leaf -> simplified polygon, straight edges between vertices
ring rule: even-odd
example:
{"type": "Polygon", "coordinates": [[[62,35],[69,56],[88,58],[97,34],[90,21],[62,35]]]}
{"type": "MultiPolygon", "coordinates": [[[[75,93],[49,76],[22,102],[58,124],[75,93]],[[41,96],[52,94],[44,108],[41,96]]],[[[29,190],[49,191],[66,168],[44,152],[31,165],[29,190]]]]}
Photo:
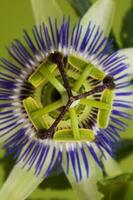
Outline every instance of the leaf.
{"type": "Polygon", "coordinates": [[[117,150],[116,159],[119,161],[123,159],[129,155],[133,153],[133,139],[127,139],[123,140],[123,141],[121,145],[117,150]]]}
{"type": "Polygon", "coordinates": [[[59,174],[61,175],[56,175],[49,177],[42,182],[39,187],[39,188],[45,190],[43,189],[50,188],[54,190],[60,190],[58,189],[63,190],[67,189],[66,190],[71,188],[71,186],[67,179],[66,180],[66,175],[65,177],[64,173],[59,174]]]}
{"type": "Polygon", "coordinates": [[[129,47],[133,46],[133,27],[132,29],[133,25],[133,19],[132,21],[133,17],[133,4],[126,12],[122,21],[123,21],[123,22],[120,34],[120,38],[122,42],[122,46],[125,47],[129,47]]]}
{"type": "Polygon", "coordinates": [[[133,28],[132,30],[133,24],[133,13],[132,4],[133,4],[131,0],[122,1],[120,0],[115,0],[116,2],[116,10],[115,19],[113,25],[113,32],[120,46],[126,48],[124,47],[129,47],[133,45],[133,36],[132,38],[133,32],[133,28]]]}
{"type": "Polygon", "coordinates": [[[82,17],[89,8],[91,5],[91,0],[68,0],[72,6],[75,10],[78,16],[82,17]]]}
{"type": "MultiPolygon", "coordinates": [[[[31,196],[30,194],[30,197],[26,200],[72,200],[77,199],[75,194],[72,189],[63,190],[57,189],[59,190],[55,189],[57,190],[53,189],[47,189],[49,188],[42,190],[38,188],[38,189],[35,190],[31,196]]],[[[56,185],[56,182],[55,183],[56,185]]]]}
{"type": "Polygon", "coordinates": [[[118,200],[116,199],[125,200],[129,200],[133,199],[133,174],[126,173],[128,174],[124,174],[111,178],[105,179],[103,180],[98,182],[98,186],[99,190],[105,196],[100,200],[118,200]]]}
{"type": "Polygon", "coordinates": [[[132,166],[133,160],[133,139],[126,139],[122,142],[121,146],[118,149],[116,155],[116,159],[119,164],[122,171],[127,172],[132,172],[133,170],[132,166]]]}

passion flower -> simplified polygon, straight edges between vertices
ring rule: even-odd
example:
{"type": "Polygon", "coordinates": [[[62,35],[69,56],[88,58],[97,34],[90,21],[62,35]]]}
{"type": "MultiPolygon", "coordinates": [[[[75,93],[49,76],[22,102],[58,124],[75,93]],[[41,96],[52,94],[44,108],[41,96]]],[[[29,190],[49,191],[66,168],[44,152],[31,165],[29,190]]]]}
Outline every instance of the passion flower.
{"type": "Polygon", "coordinates": [[[64,159],[66,164],[63,168],[67,174],[72,167],[76,182],[89,176],[89,162],[87,154],[91,154],[98,165],[102,168],[101,156],[105,157],[104,153],[105,151],[112,156],[115,148],[120,140],[119,132],[125,131],[127,125],[124,119],[130,119],[131,115],[122,109],[132,109],[132,102],[128,101],[128,97],[132,95],[130,88],[131,83],[128,77],[129,75],[127,71],[129,66],[125,61],[126,56],[120,55],[118,51],[110,53],[111,42],[107,42],[109,37],[103,37],[103,33],[101,29],[90,22],[87,28],[83,38],[81,38],[82,26],[79,21],[75,24],[71,32],[70,29],[70,19],[63,18],[62,24],[58,27],[56,19],[53,23],[49,17],[49,26],[42,24],[38,27],[33,27],[33,40],[25,30],[24,33],[25,45],[16,39],[8,51],[14,61],[10,61],[4,58],[1,59],[1,66],[5,71],[0,73],[0,88],[1,92],[0,97],[0,106],[3,110],[0,113],[1,126],[0,131],[0,137],[4,142],[4,146],[8,151],[8,153],[15,153],[15,158],[18,158],[17,162],[21,162],[28,170],[33,169],[36,176],[41,175],[46,178],[56,167],[60,170],[64,159]]]}

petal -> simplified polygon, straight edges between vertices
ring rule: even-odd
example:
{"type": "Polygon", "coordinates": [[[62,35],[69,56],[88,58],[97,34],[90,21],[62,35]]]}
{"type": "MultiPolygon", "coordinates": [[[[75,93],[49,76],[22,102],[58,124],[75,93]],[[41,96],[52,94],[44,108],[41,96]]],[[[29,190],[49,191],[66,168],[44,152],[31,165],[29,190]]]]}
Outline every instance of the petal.
{"type": "Polygon", "coordinates": [[[99,27],[103,30],[103,34],[104,36],[108,34],[109,34],[110,31],[112,26],[114,14],[115,12],[115,4],[113,0],[98,0],[86,13],[83,17],[81,21],[82,26],[83,24],[82,34],[84,35],[85,31],[86,33],[87,25],[88,25],[90,21],[97,26],[101,26],[99,27]]]}
{"type": "Polygon", "coordinates": [[[104,158],[103,161],[104,169],[107,175],[111,177],[113,176],[117,176],[121,174],[122,172],[122,171],[119,164],[116,162],[118,161],[116,161],[111,157],[110,156],[106,151],[104,151],[105,157],[106,155],[106,161],[104,158]]]}
{"type": "Polygon", "coordinates": [[[87,178],[87,179],[80,182],[76,182],[72,184],[72,186],[77,195],[78,199],[81,200],[79,199],[85,200],[87,199],[92,200],[96,199],[97,200],[101,200],[103,196],[98,190],[97,183],[97,179],[91,178],[87,178]]]}
{"type": "MultiPolygon", "coordinates": [[[[52,159],[54,149],[52,145],[50,146],[52,146],[49,151],[44,152],[39,149],[39,150],[36,148],[38,145],[32,142],[33,148],[27,144],[22,151],[19,156],[17,162],[6,181],[3,186],[0,192],[0,199],[5,200],[11,199],[14,200],[22,200],[27,198],[38,186],[44,179],[47,175],[50,170],[53,166],[53,160],[55,160],[56,159],[52,159]]],[[[40,143],[41,147],[44,144],[40,143]]]]}
{"type": "MultiPolygon", "coordinates": [[[[88,150],[90,146],[90,144],[86,144],[82,143],[78,144],[74,147],[74,143],[73,146],[73,150],[70,148],[67,148],[68,153],[70,158],[69,161],[69,169],[68,174],[66,170],[66,165],[68,165],[68,164],[64,155],[62,165],[64,171],[69,181],[77,195],[77,198],[80,199],[84,200],[88,199],[92,200],[97,199],[101,199],[101,195],[98,191],[97,186],[97,181],[101,179],[102,177],[102,171],[96,162],[96,161],[93,155],[88,150]],[[80,171],[78,165],[76,153],[76,147],[77,149],[80,166],[80,171]],[[82,179],[79,179],[80,175],[81,173],[82,179]],[[73,157],[71,156],[72,154],[72,150],[73,152],[73,157]],[[87,173],[88,175],[90,177],[87,177],[87,173]],[[89,171],[89,175],[88,173],[87,171],[89,171]],[[77,179],[76,177],[77,175],[77,179]],[[88,189],[89,187],[89,191],[88,189]]],[[[97,158],[101,155],[98,149],[94,143],[92,145],[95,152],[97,156],[97,158]]],[[[69,146],[70,147],[70,143],[69,146]]]]}
{"type": "Polygon", "coordinates": [[[36,189],[39,184],[43,181],[43,177],[39,176],[37,177],[35,176],[33,171],[31,169],[28,173],[26,169],[27,168],[22,168],[22,166],[19,162],[19,164],[15,165],[9,176],[3,186],[0,192],[0,199],[5,200],[11,199],[14,200],[21,200],[25,199],[32,193],[34,189],[36,189]]]}
{"type": "Polygon", "coordinates": [[[95,178],[101,176],[102,172],[101,168],[102,168],[100,160],[100,156],[101,154],[99,150],[94,142],[90,145],[90,143],[75,143],[71,142],[64,144],[64,153],[62,159],[62,167],[64,171],[70,180],[70,182],[79,182],[88,178],[88,177],[95,178]]]}
{"type": "Polygon", "coordinates": [[[121,55],[125,55],[127,58],[126,57],[125,61],[129,66],[129,73],[132,74],[132,78],[133,76],[133,69],[132,71],[133,67],[133,48],[125,48],[127,49],[123,49],[119,50],[119,54],[121,55]]]}
{"type": "Polygon", "coordinates": [[[133,105],[133,85],[131,81],[133,78],[133,48],[128,48],[126,49],[122,49],[117,52],[119,52],[119,56],[121,56],[125,57],[124,60],[125,65],[127,65],[127,67],[126,71],[124,71],[118,74],[117,78],[118,78],[117,82],[115,83],[120,84],[121,84],[121,87],[119,88],[117,88],[117,93],[124,93],[125,95],[129,93],[130,95],[127,96],[126,99],[123,99],[123,96],[119,95],[118,98],[120,100],[124,100],[132,102],[132,107],[133,105]],[[118,77],[122,77],[123,75],[123,78],[121,79],[118,77]],[[127,77],[126,75],[127,73],[127,77]],[[128,85],[129,84],[131,85],[128,85]]]}
{"type": "Polygon", "coordinates": [[[74,10],[70,5],[69,2],[60,0],[48,0],[50,1],[45,0],[41,0],[35,1],[37,0],[31,0],[32,7],[34,16],[36,23],[37,24],[39,24],[43,22],[47,23],[49,21],[47,21],[49,17],[52,19],[53,19],[57,18],[60,22],[62,21],[62,17],[65,15],[66,16],[71,16],[71,20],[74,22],[76,20],[77,16],[76,12],[74,10]]]}

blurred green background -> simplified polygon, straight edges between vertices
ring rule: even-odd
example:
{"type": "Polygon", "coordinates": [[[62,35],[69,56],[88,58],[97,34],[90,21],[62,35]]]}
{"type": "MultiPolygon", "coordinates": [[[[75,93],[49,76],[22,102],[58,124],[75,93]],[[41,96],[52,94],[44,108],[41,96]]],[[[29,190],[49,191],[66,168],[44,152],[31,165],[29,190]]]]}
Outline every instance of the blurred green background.
{"type": "MultiPolygon", "coordinates": [[[[9,46],[13,39],[18,38],[22,41],[22,32],[23,28],[29,31],[34,24],[34,20],[32,11],[30,3],[30,0],[0,0],[0,57],[8,57],[6,50],[6,47],[9,46]]],[[[112,29],[112,35],[115,41],[116,47],[124,48],[133,46],[133,0],[115,0],[117,5],[116,13],[114,23],[112,29]]],[[[61,176],[54,176],[49,178],[42,183],[39,188],[35,190],[29,198],[29,200],[70,200],[77,199],[63,173],[61,176]]],[[[122,135],[125,139],[123,143],[123,149],[120,149],[117,157],[122,169],[126,172],[132,172],[133,158],[132,152],[133,146],[133,123],[130,123],[130,128],[128,128],[127,132],[122,135]]],[[[13,165],[12,158],[3,158],[4,152],[0,152],[0,187],[7,177],[13,165]]],[[[87,2],[85,8],[83,7],[80,13],[78,9],[80,6],[75,8],[78,14],[81,15],[83,14],[89,5],[91,5],[95,0],[84,0],[82,1],[87,2]]],[[[75,0],[72,0],[73,4],[75,0]]]]}

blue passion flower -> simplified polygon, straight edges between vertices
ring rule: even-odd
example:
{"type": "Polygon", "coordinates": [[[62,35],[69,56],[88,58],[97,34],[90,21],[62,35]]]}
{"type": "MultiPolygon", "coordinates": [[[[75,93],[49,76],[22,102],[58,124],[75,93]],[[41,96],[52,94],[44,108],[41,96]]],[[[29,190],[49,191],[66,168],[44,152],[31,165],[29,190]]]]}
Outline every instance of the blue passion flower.
{"type": "Polygon", "coordinates": [[[3,70],[0,74],[0,108],[2,109],[0,113],[0,138],[4,143],[3,147],[8,150],[8,154],[15,153],[14,157],[20,162],[29,170],[33,169],[36,176],[41,174],[46,178],[56,167],[59,173],[65,160],[65,165],[63,168],[67,174],[70,168],[73,169],[73,175],[77,181],[84,179],[89,176],[90,168],[89,160],[87,155],[90,154],[102,170],[103,166],[101,157],[106,158],[105,152],[112,156],[121,139],[119,133],[124,132],[127,127],[126,120],[131,120],[131,115],[125,111],[132,108],[132,102],[130,98],[133,93],[130,88],[131,84],[128,63],[125,62],[126,56],[119,53],[119,51],[111,52],[112,41],[108,41],[108,37],[103,37],[103,32],[100,27],[95,25],[90,22],[87,27],[83,38],[81,38],[82,26],[80,21],[76,23],[70,32],[70,18],[67,19],[63,18],[62,24],[58,25],[57,19],[53,23],[49,17],[49,25],[42,24],[32,29],[33,34],[31,38],[24,29],[24,44],[16,39],[8,50],[9,55],[12,57],[12,62],[2,57],[0,66],[3,70]]]}

